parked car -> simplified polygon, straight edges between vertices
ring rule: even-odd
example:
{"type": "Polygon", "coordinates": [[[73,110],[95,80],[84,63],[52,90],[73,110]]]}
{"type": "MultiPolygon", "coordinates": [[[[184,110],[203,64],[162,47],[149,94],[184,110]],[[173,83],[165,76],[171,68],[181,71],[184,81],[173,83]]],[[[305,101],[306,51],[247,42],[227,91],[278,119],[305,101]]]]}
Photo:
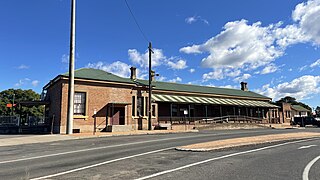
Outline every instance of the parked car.
{"type": "Polygon", "coordinates": [[[320,126],[320,121],[313,117],[294,117],[293,122],[292,120],[292,125],[299,125],[301,127],[305,127],[307,125],[320,126]]]}

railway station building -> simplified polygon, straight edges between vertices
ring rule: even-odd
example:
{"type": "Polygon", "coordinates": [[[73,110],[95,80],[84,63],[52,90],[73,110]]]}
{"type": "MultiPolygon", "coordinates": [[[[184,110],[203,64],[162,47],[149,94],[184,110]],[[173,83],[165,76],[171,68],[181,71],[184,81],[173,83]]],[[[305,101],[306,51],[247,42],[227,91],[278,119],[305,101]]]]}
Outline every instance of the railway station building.
{"type": "MultiPolygon", "coordinates": [[[[245,82],[241,82],[241,88],[237,89],[222,88],[165,82],[156,81],[152,78],[152,102],[151,107],[152,117],[151,122],[153,129],[158,128],[177,128],[182,124],[187,124],[191,127],[198,123],[213,123],[232,122],[239,123],[243,122],[260,123],[279,123],[278,106],[271,103],[271,98],[256,93],[249,90],[245,82]]],[[[102,70],[87,68],[82,68],[75,71],[74,119],[73,124],[74,132],[115,131],[147,130],[148,126],[148,96],[148,80],[143,80],[137,79],[135,67],[131,67],[131,74],[130,78],[124,78],[102,70]]],[[[46,116],[52,119],[53,129],[54,133],[65,133],[66,129],[68,98],[68,73],[59,75],[45,85],[44,89],[45,95],[43,99],[49,105],[46,105],[46,116]]]]}

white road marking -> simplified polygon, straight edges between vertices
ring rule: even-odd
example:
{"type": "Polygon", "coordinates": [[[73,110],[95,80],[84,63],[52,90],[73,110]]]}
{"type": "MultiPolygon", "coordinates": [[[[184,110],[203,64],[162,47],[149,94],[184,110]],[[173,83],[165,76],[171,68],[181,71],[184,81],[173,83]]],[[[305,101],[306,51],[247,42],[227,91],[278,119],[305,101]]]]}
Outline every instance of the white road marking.
{"type": "Polygon", "coordinates": [[[320,156],[317,157],[313,159],[313,160],[308,163],[303,172],[302,177],[303,180],[309,180],[309,176],[308,178],[309,174],[309,172],[314,163],[320,159],[320,156]]]}
{"type": "Polygon", "coordinates": [[[316,146],[318,145],[309,145],[307,146],[302,146],[298,148],[299,150],[301,149],[305,149],[316,146]]]}
{"type": "Polygon", "coordinates": [[[107,161],[99,163],[86,166],[70,170],[54,174],[40,177],[29,179],[32,180],[36,180],[45,179],[49,178],[63,175],[79,171],[95,167],[111,163],[127,159],[131,159],[132,158],[141,156],[150,154],[164,151],[172,149],[174,149],[174,147],[169,147],[171,148],[166,148],[153,151],[145,152],[146,153],[137,154],[130,156],[128,156],[120,158],[107,161]]]}
{"type": "Polygon", "coordinates": [[[145,143],[156,142],[172,140],[185,139],[199,137],[205,137],[219,135],[230,135],[246,133],[251,133],[260,132],[262,131],[249,131],[251,132],[247,132],[231,133],[233,134],[227,133],[213,134],[209,134],[193,136],[170,138],[160,139],[143,141],[137,142],[120,144],[116,145],[107,146],[91,148],[78,150],[72,151],[63,152],[59,153],[51,154],[39,156],[30,157],[17,159],[2,161],[0,161],[0,164],[4,164],[9,163],[24,161],[50,157],[63,155],[77,153],[95,150],[99,150],[104,149],[118,147],[132,145],[141,144],[145,143]]]}
{"type": "Polygon", "coordinates": [[[254,149],[246,151],[234,153],[222,156],[209,159],[202,161],[197,162],[183,166],[176,168],[160,172],[143,177],[138,178],[135,180],[143,180],[155,177],[166,174],[171,173],[177,171],[195,166],[209,162],[221,159],[223,159],[235,156],[246,154],[250,153],[264,150],[274,148],[285,145],[298,143],[302,142],[309,141],[316,139],[320,139],[318,138],[314,138],[310,139],[307,139],[295,141],[288,142],[274,145],[270,146],[262,147],[263,148],[254,149]]]}

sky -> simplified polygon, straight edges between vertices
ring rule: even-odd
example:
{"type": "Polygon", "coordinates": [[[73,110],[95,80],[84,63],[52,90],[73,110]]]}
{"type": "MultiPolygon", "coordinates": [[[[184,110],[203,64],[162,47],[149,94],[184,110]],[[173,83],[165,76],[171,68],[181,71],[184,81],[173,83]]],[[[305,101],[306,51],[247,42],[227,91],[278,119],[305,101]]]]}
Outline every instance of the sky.
{"type": "MultiPolygon", "coordinates": [[[[124,0],[77,0],[76,17],[76,69],[85,67],[101,69],[123,77],[129,77],[131,65],[138,68],[138,78],[148,79],[148,42],[152,42],[153,51],[152,62],[153,69],[159,74],[156,80],[161,81],[239,89],[241,80],[247,82],[250,90],[272,98],[276,101],[285,96],[291,96],[313,108],[320,105],[320,0],[266,0],[262,1],[250,0],[241,1],[227,0],[222,1],[214,0],[202,0],[198,1],[184,0],[163,0],[159,1],[139,0],[127,0],[130,7],[142,31],[137,26],[124,0]]],[[[32,89],[41,94],[43,86],[58,75],[68,71],[70,31],[70,0],[0,0],[0,57],[1,61],[0,80],[0,91],[11,88],[32,89]]]]}

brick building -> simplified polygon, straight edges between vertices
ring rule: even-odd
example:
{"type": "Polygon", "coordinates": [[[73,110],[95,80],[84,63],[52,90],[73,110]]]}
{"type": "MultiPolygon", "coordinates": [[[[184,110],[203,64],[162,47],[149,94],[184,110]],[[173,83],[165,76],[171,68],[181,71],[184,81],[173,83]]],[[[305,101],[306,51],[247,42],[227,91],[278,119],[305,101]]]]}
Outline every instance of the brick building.
{"type": "MultiPolygon", "coordinates": [[[[131,78],[123,78],[101,70],[86,68],[79,69],[75,71],[74,117],[73,125],[74,131],[87,132],[92,132],[95,128],[99,131],[127,131],[132,130],[147,129],[148,119],[148,81],[144,80],[140,80],[136,78],[136,68],[131,67],[131,78]],[[93,126],[96,118],[96,127],[93,126]]],[[[218,119],[229,121],[227,120],[256,120],[266,122],[278,122],[278,107],[270,103],[271,99],[256,93],[249,91],[246,83],[241,83],[241,90],[235,89],[221,88],[164,82],[152,81],[153,88],[152,93],[152,119],[151,123],[154,127],[158,125],[179,123],[182,119],[190,124],[202,120],[208,121],[218,119]]],[[[46,109],[46,115],[53,119],[53,127],[55,133],[65,133],[66,131],[68,93],[68,74],[62,74],[50,81],[44,88],[46,95],[44,100],[50,103],[46,109]]]]}
{"type": "Polygon", "coordinates": [[[309,114],[310,112],[311,111],[299,105],[292,105],[291,103],[287,103],[283,102],[280,107],[279,112],[280,112],[279,115],[281,123],[290,123],[293,119],[295,117],[304,117],[308,116],[308,112],[309,114]]]}

